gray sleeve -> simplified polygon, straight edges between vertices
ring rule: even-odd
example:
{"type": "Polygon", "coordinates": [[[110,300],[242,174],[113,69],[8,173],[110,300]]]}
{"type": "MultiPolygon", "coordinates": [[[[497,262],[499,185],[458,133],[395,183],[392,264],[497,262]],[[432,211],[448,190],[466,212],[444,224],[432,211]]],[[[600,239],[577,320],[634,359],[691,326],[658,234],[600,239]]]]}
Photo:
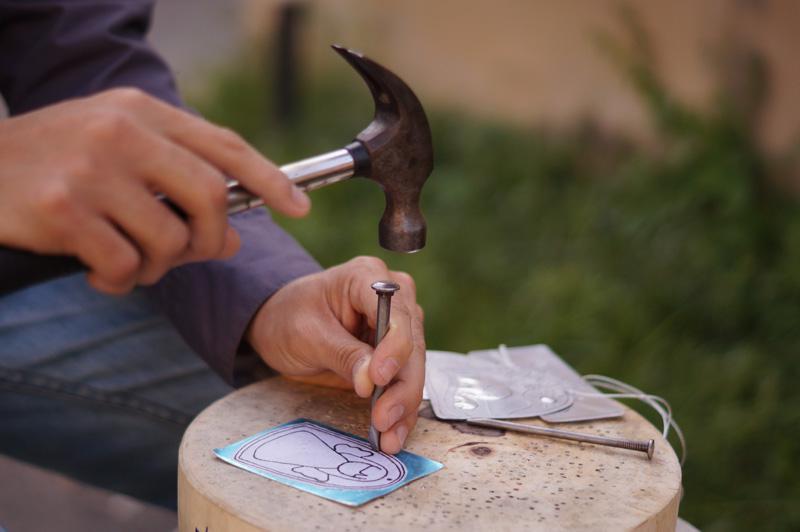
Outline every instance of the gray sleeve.
{"type": "Polygon", "coordinates": [[[189,345],[213,368],[230,383],[240,385],[253,379],[252,373],[263,367],[249,346],[243,344],[243,336],[252,318],[264,302],[277,290],[294,279],[321,270],[320,266],[288,235],[272,221],[266,211],[261,210],[241,214],[232,218],[232,225],[241,233],[242,247],[235,257],[222,261],[211,261],[183,266],[172,270],[155,286],[149,289],[189,345]]]}
{"type": "MultiPolygon", "coordinates": [[[[84,96],[115,87],[137,87],[173,105],[182,105],[170,69],[146,41],[152,13],[153,0],[0,0],[0,90],[6,99],[11,114],[18,114],[67,99],[84,96]]],[[[275,224],[264,209],[235,217],[232,222],[242,238],[241,250],[233,259],[188,265],[173,270],[155,286],[148,289],[192,348],[229,382],[236,383],[248,378],[246,367],[257,369],[259,361],[242,341],[243,334],[256,311],[278,289],[293,279],[320,270],[319,265],[289,236],[275,224]]]]}

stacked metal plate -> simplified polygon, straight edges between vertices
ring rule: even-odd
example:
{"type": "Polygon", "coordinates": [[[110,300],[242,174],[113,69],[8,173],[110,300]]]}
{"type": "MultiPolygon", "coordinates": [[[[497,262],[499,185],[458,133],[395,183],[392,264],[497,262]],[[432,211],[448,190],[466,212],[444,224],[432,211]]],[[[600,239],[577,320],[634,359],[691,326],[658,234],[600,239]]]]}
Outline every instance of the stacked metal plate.
{"type": "Polygon", "coordinates": [[[622,406],[606,397],[584,381],[576,371],[568,365],[545,344],[519,347],[474,351],[466,355],[441,351],[427,351],[425,398],[430,399],[435,415],[441,419],[462,420],[477,418],[509,419],[538,417],[550,423],[584,421],[617,417],[623,414],[622,406]]]}

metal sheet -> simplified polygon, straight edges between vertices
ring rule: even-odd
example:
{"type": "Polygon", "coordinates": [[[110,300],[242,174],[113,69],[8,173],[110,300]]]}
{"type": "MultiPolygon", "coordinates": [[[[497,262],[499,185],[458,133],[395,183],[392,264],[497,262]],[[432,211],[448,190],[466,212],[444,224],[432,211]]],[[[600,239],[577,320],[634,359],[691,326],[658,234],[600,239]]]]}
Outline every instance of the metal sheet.
{"type": "Polygon", "coordinates": [[[435,414],[439,419],[460,420],[476,418],[506,419],[539,417],[548,423],[575,422],[620,417],[624,413],[620,404],[608,398],[583,380],[581,376],[547,346],[539,345],[472,351],[465,355],[443,351],[427,351],[426,376],[424,396],[430,399],[435,414]]]}
{"type": "Polygon", "coordinates": [[[298,489],[350,506],[358,506],[389,493],[417,479],[437,471],[443,467],[441,463],[404,451],[394,455],[373,451],[365,439],[307,419],[299,419],[261,432],[226,447],[213,450],[219,458],[235,466],[298,489]]]}
{"type": "Polygon", "coordinates": [[[621,405],[614,400],[604,397],[599,391],[582,379],[578,373],[546,345],[538,344],[528,346],[512,347],[502,350],[498,349],[475,351],[469,352],[468,357],[477,357],[482,361],[492,362],[523,371],[531,370],[541,374],[546,374],[559,381],[572,395],[572,403],[568,408],[540,416],[542,420],[551,423],[578,422],[621,417],[624,411],[621,405]]]}
{"type": "Polygon", "coordinates": [[[508,367],[471,356],[428,352],[426,368],[426,387],[436,416],[441,419],[495,418],[499,419],[528,418],[552,413],[570,407],[573,399],[563,383],[547,374],[527,368],[508,367]]]}

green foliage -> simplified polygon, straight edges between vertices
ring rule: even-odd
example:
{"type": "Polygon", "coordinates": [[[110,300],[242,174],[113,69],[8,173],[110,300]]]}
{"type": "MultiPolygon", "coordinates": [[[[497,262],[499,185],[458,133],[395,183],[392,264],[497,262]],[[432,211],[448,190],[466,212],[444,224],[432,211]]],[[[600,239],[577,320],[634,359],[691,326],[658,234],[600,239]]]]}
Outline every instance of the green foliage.
{"type": "MultiPolygon", "coordinates": [[[[800,527],[800,485],[794,477],[800,466],[800,364],[795,353],[800,343],[800,219],[796,201],[771,185],[772,163],[758,150],[743,119],[725,105],[710,111],[694,111],[675,101],[645,64],[633,62],[626,69],[661,133],[656,153],[583,129],[569,135],[518,129],[430,109],[436,151],[435,168],[422,198],[429,225],[429,247],[413,256],[395,256],[377,248],[377,224],[384,200],[374,183],[358,180],[312,193],[315,208],[307,220],[281,222],[327,267],[363,253],[380,256],[394,268],[412,272],[418,283],[418,297],[426,312],[427,340],[432,348],[462,351],[504,344],[547,343],[580,371],[612,375],[670,400],[686,433],[691,454],[685,467],[682,515],[705,530],[800,527]]],[[[283,162],[342,146],[371,118],[370,98],[358,80],[315,79],[305,99],[303,118],[291,130],[269,128],[266,101],[268,84],[245,66],[222,75],[216,93],[200,106],[207,116],[241,131],[275,160],[283,162]]]]}

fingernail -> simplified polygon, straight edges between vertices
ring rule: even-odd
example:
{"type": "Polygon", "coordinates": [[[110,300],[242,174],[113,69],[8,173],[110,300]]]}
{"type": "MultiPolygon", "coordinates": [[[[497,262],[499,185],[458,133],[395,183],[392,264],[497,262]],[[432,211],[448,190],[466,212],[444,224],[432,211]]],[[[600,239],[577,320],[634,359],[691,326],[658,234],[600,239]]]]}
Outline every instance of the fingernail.
{"type": "Polygon", "coordinates": [[[378,373],[383,380],[383,384],[387,384],[394,376],[399,369],[399,365],[397,361],[392,358],[388,358],[382,363],[378,369],[378,373]]]}
{"type": "Polygon", "coordinates": [[[395,431],[395,433],[399,441],[400,445],[401,449],[402,448],[404,444],[408,434],[408,430],[404,425],[400,425],[395,431]]]}
{"type": "Polygon", "coordinates": [[[388,421],[387,430],[390,428],[401,419],[404,413],[404,406],[400,404],[396,404],[390,409],[388,413],[388,421]]]}
{"type": "Polygon", "coordinates": [[[372,392],[372,384],[370,381],[368,374],[368,367],[370,358],[366,356],[358,360],[353,367],[353,382],[356,393],[361,397],[368,397],[372,392]]]}
{"type": "Polygon", "coordinates": [[[293,185],[292,194],[292,198],[295,203],[300,207],[304,209],[308,209],[311,203],[310,199],[306,193],[299,188],[293,185]]]}

